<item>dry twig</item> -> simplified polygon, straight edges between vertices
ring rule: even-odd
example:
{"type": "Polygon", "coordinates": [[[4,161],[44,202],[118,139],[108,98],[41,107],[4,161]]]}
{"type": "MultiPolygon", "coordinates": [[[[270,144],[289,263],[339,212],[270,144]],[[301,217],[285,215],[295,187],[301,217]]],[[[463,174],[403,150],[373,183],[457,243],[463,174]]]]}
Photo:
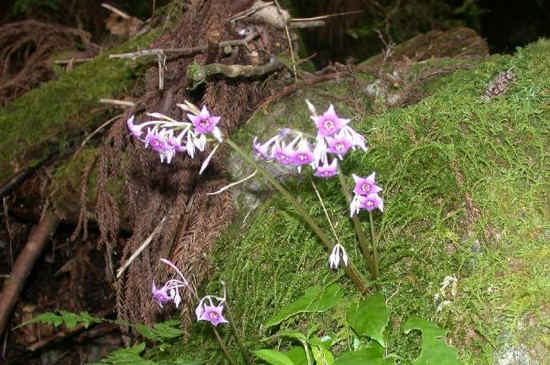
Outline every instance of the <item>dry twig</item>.
{"type": "MultiPolygon", "coordinates": [[[[155,56],[162,55],[173,55],[182,56],[191,55],[204,52],[208,49],[208,46],[196,46],[198,47],[179,48],[159,49],[161,48],[153,49],[147,49],[129,53],[108,55],[111,59],[115,58],[130,59],[134,60],[140,57],[155,55],[155,56]]],[[[258,37],[259,33],[254,31],[246,37],[241,39],[218,42],[218,47],[222,48],[229,46],[247,46],[249,42],[258,37]]]]}

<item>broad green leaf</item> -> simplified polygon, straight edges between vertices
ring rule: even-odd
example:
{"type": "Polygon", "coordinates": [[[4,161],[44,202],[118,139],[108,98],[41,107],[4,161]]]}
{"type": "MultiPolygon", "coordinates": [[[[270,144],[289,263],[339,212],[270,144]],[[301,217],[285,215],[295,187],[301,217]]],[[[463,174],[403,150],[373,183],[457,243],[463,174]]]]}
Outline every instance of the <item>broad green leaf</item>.
{"type": "Polygon", "coordinates": [[[415,365],[426,365],[430,364],[447,365],[462,365],[462,363],[457,357],[457,350],[447,345],[445,341],[446,335],[448,331],[440,328],[432,322],[412,317],[407,320],[404,326],[404,330],[406,334],[413,330],[418,330],[422,332],[422,346],[420,356],[411,363],[415,365]]]}
{"type": "Polygon", "coordinates": [[[308,312],[323,312],[329,309],[343,299],[344,291],[336,284],[332,284],[326,287],[315,286],[307,289],[303,296],[282,309],[279,313],[272,317],[266,322],[265,327],[266,328],[276,325],[296,314],[308,312]]]}
{"type": "Polygon", "coordinates": [[[373,343],[372,347],[355,351],[351,351],[345,352],[335,361],[333,365],[359,365],[363,364],[374,365],[390,365],[394,364],[394,360],[384,358],[384,348],[377,343],[373,343]]]}
{"type": "Polygon", "coordinates": [[[295,346],[290,349],[286,354],[293,362],[296,365],[307,365],[307,359],[304,347],[300,346],[295,346]]]}
{"type": "Polygon", "coordinates": [[[385,328],[389,321],[389,312],[385,303],[385,299],[381,293],[374,293],[365,299],[360,301],[358,306],[349,308],[347,314],[347,321],[359,336],[366,336],[378,342],[382,347],[386,347],[383,334],[385,328]]]}
{"type": "Polygon", "coordinates": [[[325,347],[326,346],[319,345],[321,346],[313,346],[312,349],[313,356],[315,360],[317,365],[332,365],[334,362],[334,357],[330,351],[330,350],[325,347]]]}
{"type": "Polygon", "coordinates": [[[285,354],[278,351],[267,349],[262,349],[253,352],[258,357],[272,365],[295,365],[293,361],[285,354]]]}

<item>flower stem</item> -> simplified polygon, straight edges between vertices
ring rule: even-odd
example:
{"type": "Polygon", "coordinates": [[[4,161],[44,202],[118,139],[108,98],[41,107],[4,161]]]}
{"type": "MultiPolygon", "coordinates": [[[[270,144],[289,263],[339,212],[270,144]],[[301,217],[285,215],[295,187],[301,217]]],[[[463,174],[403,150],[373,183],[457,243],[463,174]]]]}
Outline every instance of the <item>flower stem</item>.
{"type": "Polygon", "coordinates": [[[218,342],[224,353],[226,357],[232,365],[238,365],[238,364],[235,358],[231,355],[219,333],[217,330],[216,326],[214,324],[210,324],[213,330],[218,342]]]}
{"type": "Polygon", "coordinates": [[[371,211],[369,211],[370,229],[373,253],[374,268],[377,276],[378,276],[378,262],[377,245],[378,247],[377,237],[375,236],[374,229],[373,215],[371,211]]]}
{"type": "Polygon", "coordinates": [[[245,360],[248,365],[252,365],[253,364],[249,356],[242,340],[242,335],[241,337],[240,333],[234,323],[232,313],[230,309],[230,307],[226,300],[225,305],[225,307],[228,318],[229,323],[233,333],[237,341],[238,346],[245,360]]]}
{"type": "MultiPolygon", "coordinates": [[[[228,138],[225,138],[225,142],[234,150],[251,166],[261,173],[272,186],[282,194],[285,198],[298,212],[323,243],[329,252],[332,252],[333,245],[328,237],[323,230],[319,227],[315,221],[297,200],[274,178],[261,166],[234,142],[228,138]]],[[[365,294],[370,286],[366,279],[360,275],[356,268],[352,263],[348,263],[348,265],[342,267],[357,288],[362,294],[365,294]]]]}
{"type": "MultiPolygon", "coordinates": [[[[377,258],[375,254],[375,247],[374,240],[372,241],[373,247],[373,255],[371,256],[367,245],[366,238],[364,232],[361,227],[361,223],[357,214],[352,215],[352,219],[362,252],[369,271],[374,280],[377,280],[378,276],[378,271],[377,258]]],[[[351,194],[349,190],[346,182],[342,173],[339,168],[338,175],[339,181],[347,203],[349,207],[351,201],[351,194]]],[[[371,221],[371,231],[372,229],[372,219],[371,221]]],[[[372,237],[372,230],[371,235],[372,237]]]]}

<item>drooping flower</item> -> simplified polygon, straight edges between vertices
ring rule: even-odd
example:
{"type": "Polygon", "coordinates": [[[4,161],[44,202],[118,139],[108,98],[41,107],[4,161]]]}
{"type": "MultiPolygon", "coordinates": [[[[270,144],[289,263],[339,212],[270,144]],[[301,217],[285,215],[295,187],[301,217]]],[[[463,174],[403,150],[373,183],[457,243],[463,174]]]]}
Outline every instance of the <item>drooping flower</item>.
{"type": "Polygon", "coordinates": [[[175,306],[178,307],[182,300],[179,289],[184,287],[188,287],[188,283],[187,281],[179,269],[170,261],[165,259],[161,259],[162,262],[173,268],[181,279],[181,280],[173,278],[167,281],[161,288],[158,288],[153,280],[152,287],[152,292],[153,298],[162,308],[165,303],[170,301],[174,301],[175,306]]]}
{"type": "Polygon", "coordinates": [[[289,165],[293,164],[293,151],[286,146],[277,146],[275,150],[274,157],[276,161],[283,165],[289,165]]]}
{"type": "Polygon", "coordinates": [[[341,244],[337,243],[339,244],[334,245],[334,246],[329,258],[329,266],[333,269],[337,269],[339,266],[341,257],[345,267],[348,263],[348,256],[344,248],[341,244]]]}
{"type": "Polygon", "coordinates": [[[166,285],[161,288],[157,288],[155,283],[153,280],[152,286],[152,290],[153,298],[157,301],[161,308],[162,306],[163,308],[163,304],[171,300],[173,300],[172,299],[168,293],[169,288],[166,285]]]}
{"type": "Polygon", "coordinates": [[[353,192],[359,195],[366,195],[383,191],[380,187],[375,184],[375,171],[372,174],[366,177],[362,177],[354,174],[352,175],[355,182],[355,186],[353,192]]]}

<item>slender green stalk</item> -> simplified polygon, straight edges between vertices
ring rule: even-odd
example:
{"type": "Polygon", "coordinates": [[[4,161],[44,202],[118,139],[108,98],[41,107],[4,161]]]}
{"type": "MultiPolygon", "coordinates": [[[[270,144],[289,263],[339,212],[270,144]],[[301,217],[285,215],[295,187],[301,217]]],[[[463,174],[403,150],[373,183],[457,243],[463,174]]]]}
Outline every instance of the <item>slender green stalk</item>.
{"type": "MultiPolygon", "coordinates": [[[[298,212],[323,243],[329,252],[331,252],[334,246],[323,230],[319,227],[315,221],[297,200],[274,178],[261,166],[243,150],[229,138],[225,138],[225,142],[245,159],[246,162],[262,174],[270,184],[282,194],[285,198],[298,212]]],[[[347,266],[343,266],[343,269],[353,282],[354,284],[361,293],[365,294],[370,286],[366,279],[360,275],[355,266],[350,262],[347,266]]]]}
{"type": "Polygon", "coordinates": [[[225,307],[228,318],[229,323],[233,333],[237,341],[238,346],[245,360],[248,365],[252,365],[253,363],[249,356],[247,351],[242,340],[242,337],[240,333],[234,323],[232,313],[228,304],[226,300],[225,302],[225,307]]]}
{"type": "Polygon", "coordinates": [[[371,211],[369,211],[370,229],[373,253],[373,259],[375,266],[375,271],[378,276],[378,259],[377,248],[378,244],[377,239],[374,232],[374,227],[373,216],[371,211]]]}
{"type": "MultiPolygon", "coordinates": [[[[357,214],[354,214],[352,217],[353,224],[358,238],[363,255],[365,261],[367,265],[369,271],[374,280],[377,280],[378,276],[378,269],[377,258],[375,254],[374,245],[374,241],[372,241],[373,245],[373,255],[371,256],[366,240],[365,234],[361,227],[361,223],[357,214]]],[[[339,181],[347,203],[349,207],[351,201],[351,194],[348,187],[343,175],[339,168],[338,175],[339,181]]],[[[371,230],[372,228],[372,219],[371,221],[371,230]]]]}
{"type": "Polygon", "coordinates": [[[211,323],[211,326],[213,330],[218,342],[224,353],[226,357],[232,365],[238,365],[237,361],[236,360],[230,353],[225,345],[224,341],[223,340],[219,334],[215,325],[211,323]]]}

